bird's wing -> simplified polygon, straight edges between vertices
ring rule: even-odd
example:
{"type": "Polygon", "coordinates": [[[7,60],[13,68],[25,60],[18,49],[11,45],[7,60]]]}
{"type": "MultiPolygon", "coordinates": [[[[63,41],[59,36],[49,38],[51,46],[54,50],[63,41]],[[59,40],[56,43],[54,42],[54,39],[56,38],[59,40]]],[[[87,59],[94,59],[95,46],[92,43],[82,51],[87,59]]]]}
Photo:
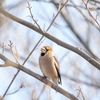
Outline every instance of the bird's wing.
{"type": "Polygon", "coordinates": [[[59,79],[58,83],[61,84],[62,84],[60,72],[60,67],[58,61],[55,56],[53,56],[55,61],[54,64],[58,74],[59,79]]]}

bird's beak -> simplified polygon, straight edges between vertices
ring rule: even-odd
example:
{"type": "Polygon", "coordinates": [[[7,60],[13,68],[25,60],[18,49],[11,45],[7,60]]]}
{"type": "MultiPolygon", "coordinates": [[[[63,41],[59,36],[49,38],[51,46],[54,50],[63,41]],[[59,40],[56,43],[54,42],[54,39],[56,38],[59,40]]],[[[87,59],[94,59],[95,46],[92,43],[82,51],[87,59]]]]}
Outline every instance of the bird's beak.
{"type": "Polygon", "coordinates": [[[41,53],[46,53],[46,52],[45,48],[41,48],[41,53]]]}

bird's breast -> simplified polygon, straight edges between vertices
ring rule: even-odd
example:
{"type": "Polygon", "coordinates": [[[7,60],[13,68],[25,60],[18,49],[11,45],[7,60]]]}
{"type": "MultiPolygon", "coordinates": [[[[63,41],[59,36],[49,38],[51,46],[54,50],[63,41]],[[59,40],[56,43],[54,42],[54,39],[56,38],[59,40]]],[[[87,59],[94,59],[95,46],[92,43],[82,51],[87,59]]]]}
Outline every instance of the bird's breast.
{"type": "Polygon", "coordinates": [[[57,77],[57,74],[56,69],[54,65],[54,61],[53,56],[49,55],[51,56],[40,56],[39,61],[40,68],[42,72],[46,77],[50,78],[57,77]]]}

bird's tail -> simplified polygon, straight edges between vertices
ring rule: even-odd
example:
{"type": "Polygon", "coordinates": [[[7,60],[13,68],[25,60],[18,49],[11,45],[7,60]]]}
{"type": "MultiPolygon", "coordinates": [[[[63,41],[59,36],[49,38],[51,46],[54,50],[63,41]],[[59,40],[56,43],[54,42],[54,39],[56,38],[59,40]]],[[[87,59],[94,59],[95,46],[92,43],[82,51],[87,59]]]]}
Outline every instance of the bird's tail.
{"type": "MultiPolygon", "coordinates": [[[[58,79],[52,79],[54,83],[58,86],[58,79]]],[[[56,89],[56,94],[57,92],[57,87],[56,89]]]]}

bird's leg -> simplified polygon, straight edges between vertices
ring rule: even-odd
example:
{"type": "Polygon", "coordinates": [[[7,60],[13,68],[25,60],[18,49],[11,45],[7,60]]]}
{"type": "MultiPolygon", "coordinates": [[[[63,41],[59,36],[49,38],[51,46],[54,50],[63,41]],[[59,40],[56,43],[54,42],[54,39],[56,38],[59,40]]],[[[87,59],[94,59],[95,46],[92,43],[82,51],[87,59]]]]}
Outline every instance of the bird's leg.
{"type": "Polygon", "coordinates": [[[46,79],[48,78],[46,76],[42,76],[41,79],[41,80],[46,79]]]}
{"type": "Polygon", "coordinates": [[[46,85],[48,82],[48,80],[46,76],[42,76],[41,79],[41,81],[45,79],[46,81],[46,85]]]}

